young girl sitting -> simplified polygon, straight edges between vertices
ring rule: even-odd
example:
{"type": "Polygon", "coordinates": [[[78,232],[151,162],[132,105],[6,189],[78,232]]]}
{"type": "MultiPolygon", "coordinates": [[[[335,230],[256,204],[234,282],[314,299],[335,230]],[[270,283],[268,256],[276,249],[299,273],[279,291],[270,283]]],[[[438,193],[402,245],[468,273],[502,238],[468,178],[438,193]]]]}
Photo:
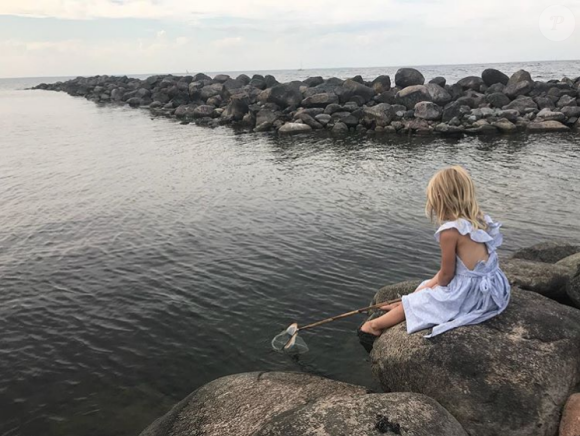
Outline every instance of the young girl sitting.
{"type": "Polygon", "coordinates": [[[506,309],[510,296],[510,284],[499,266],[496,250],[502,243],[502,236],[499,230],[500,224],[492,221],[490,217],[482,213],[476,200],[474,185],[468,173],[460,165],[440,170],[430,181],[427,188],[426,214],[440,225],[434,236],[441,246],[441,268],[433,278],[422,283],[413,293],[402,298],[403,302],[381,307],[388,313],[364,324],[360,329],[361,341],[365,346],[365,339],[373,339],[381,335],[383,331],[406,320],[406,327],[409,334],[432,327],[432,331],[426,338],[432,337],[461,326],[477,324],[496,316],[506,309]]]}

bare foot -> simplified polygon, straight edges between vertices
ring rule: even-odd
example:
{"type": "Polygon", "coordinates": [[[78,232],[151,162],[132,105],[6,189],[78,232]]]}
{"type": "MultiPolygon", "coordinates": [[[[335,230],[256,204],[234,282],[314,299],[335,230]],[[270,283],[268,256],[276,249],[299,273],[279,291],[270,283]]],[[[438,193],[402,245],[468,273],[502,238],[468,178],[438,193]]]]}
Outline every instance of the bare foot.
{"type": "Polygon", "coordinates": [[[373,329],[371,323],[367,321],[368,322],[365,322],[361,328],[361,331],[370,334],[374,336],[380,336],[382,332],[379,330],[377,330],[373,329]]]}

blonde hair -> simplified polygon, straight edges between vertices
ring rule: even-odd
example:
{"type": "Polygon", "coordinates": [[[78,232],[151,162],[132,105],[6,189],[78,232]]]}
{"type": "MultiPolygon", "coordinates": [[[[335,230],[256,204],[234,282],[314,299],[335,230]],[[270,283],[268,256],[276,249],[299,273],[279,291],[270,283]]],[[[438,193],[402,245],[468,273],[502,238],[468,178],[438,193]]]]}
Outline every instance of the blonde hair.
{"type": "Polygon", "coordinates": [[[446,221],[453,221],[462,218],[468,221],[473,225],[475,229],[486,229],[487,225],[484,220],[482,212],[476,199],[475,188],[472,180],[467,171],[460,166],[452,166],[439,171],[431,179],[427,188],[427,201],[425,209],[427,215],[431,220],[440,224],[446,221]]]}

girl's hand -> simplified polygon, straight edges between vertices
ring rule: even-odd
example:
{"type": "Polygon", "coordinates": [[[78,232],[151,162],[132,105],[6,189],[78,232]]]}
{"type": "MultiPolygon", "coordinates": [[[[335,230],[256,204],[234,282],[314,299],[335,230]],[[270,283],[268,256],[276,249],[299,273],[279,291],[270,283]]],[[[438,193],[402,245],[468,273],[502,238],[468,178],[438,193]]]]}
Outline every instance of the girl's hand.
{"type": "Polygon", "coordinates": [[[383,306],[380,307],[380,310],[385,311],[389,311],[394,309],[402,304],[401,302],[396,302],[398,303],[395,303],[383,306]]]}

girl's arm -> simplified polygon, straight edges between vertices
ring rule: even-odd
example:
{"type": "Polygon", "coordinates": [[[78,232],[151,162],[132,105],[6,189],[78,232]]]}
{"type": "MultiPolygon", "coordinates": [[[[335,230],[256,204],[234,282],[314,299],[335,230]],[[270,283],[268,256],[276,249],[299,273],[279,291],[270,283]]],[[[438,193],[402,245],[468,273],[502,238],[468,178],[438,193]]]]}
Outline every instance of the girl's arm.
{"type": "Polygon", "coordinates": [[[438,284],[441,286],[447,286],[455,276],[456,260],[456,251],[459,238],[459,232],[455,229],[444,230],[440,235],[441,259],[441,267],[439,273],[437,274],[438,280],[438,284]]]}
{"type": "Polygon", "coordinates": [[[430,289],[433,288],[438,285],[439,281],[438,277],[439,275],[439,271],[438,271],[435,276],[426,283],[423,285],[417,288],[414,292],[418,292],[428,288],[430,289]]]}

